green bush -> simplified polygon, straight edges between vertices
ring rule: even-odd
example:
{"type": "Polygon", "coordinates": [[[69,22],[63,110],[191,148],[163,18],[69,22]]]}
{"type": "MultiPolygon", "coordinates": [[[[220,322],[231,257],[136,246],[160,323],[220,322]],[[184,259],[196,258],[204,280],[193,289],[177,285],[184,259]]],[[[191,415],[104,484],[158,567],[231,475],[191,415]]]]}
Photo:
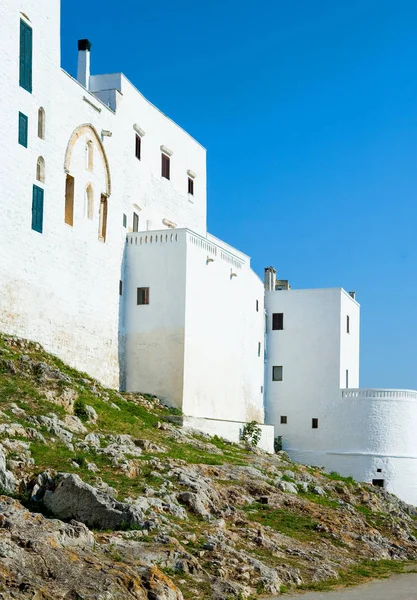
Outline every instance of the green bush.
{"type": "Polygon", "coordinates": [[[249,422],[251,423],[246,423],[240,435],[240,439],[245,443],[247,443],[254,447],[258,446],[261,436],[262,432],[261,428],[256,421],[249,422]]]}
{"type": "Polygon", "coordinates": [[[274,439],[274,450],[276,454],[282,450],[282,436],[276,436],[274,439]]]}
{"type": "Polygon", "coordinates": [[[88,414],[86,406],[83,400],[79,399],[75,401],[74,408],[74,412],[75,416],[76,416],[82,420],[87,420],[88,418],[88,414]]]}

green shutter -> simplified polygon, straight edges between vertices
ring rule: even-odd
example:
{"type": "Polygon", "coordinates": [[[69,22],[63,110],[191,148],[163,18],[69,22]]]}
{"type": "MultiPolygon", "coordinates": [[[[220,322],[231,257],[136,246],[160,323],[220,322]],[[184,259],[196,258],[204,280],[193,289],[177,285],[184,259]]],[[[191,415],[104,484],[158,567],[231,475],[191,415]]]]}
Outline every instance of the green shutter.
{"type": "Polygon", "coordinates": [[[33,188],[32,209],[32,229],[40,233],[44,232],[43,231],[43,217],[44,195],[44,190],[34,184],[33,188]]]}
{"type": "Polygon", "coordinates": [[[20,61],[19,66],[20,72],[19,81],[21,87],[32,93],[32,61],[33,39],[33,35],[32,28],[22,20],[20,22],[20,61]]]}
{"type": "Polygon", "coordinates": [[[18,135],[18,143],[26,148],[28,147],[28,117],[22,113],[20,112],[19,112],[18,135]]]}

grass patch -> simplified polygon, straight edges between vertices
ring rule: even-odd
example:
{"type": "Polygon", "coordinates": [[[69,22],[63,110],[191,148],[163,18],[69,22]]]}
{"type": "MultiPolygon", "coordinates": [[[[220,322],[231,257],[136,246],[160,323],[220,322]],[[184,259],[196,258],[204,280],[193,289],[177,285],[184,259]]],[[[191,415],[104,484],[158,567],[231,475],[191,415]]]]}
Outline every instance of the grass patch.
{"type": "Polygon", "coordinates": [[[256,522],[269,527],[285,535],[301,540],[309,540],[317,538],[317,533],[314,531],[318,523],[310,517],[305,515],[295,514],[283,509],[278,509],[259,503],[255,503],[243,508],[249,520],[256,522]]]}

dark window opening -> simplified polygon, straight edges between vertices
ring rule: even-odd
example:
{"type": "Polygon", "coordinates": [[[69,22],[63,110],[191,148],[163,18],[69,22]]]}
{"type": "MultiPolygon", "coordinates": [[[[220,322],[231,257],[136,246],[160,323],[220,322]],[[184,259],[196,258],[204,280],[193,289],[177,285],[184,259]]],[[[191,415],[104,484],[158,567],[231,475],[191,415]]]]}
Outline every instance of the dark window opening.
{"type": "Polygon", "coordinates": [[[256,312],[259,312],[259,302],[260,301],[256,300],[256,312]]]}
{"type": "Polygon", "coordinates": [[[141,137],[138,135],[136,135],[135,148],[135,155],[138,160],[141,160],[141,137]]]}
{"type": "Polygon", "coordinates": [[[384,483],[385,483],[383,479],[373,479],[371,484],[377,487],[384,488],[384,483]]]}
{"type": "Polygon", "coordinates": [[[162,174],[161,172],[162,177],[167,179],[170,180],[170,157],[164,154],[162,154],[162,174]]]}
{"type": "Polygon", "coordinates": [[[346,332],[349,333],[350,333],[350,318],[347,314],[346,323],[346,332]]]}
{"type": "Polygon", "coordinates": [[[188,192],[190,195],[194,195],[194,179],[190,177],[188,179],[188,192]]]}
{"type": "Polygon", "coordinates": [[[379,467],[377,470],[378,473],[381,473],[382,471],[381,467],[380,469],[379,467]]]}
{"type": "Polygon", "coordinates": [[[149,288],[137,288],[137,304],[140,305],[148,305],[149,303],[149,288]]]}
{"type": "Polygon", "coordinates": [[[282,381],[283,379],[283,367],[281,366],[273,366],[272,369],[272,380],[275,381],[282,381]]]}
{"type": "Polygon", "coordinates": [[[18,135],[18,143],[26,148],[28,147],[28,117],[22,113],[20,112],[19,112],[18,135]]]}
{"type": "Polygon", "coordinates": [[[31,93],[32,93],[32,64],[33,42],[33,33],[32,28],[22,20],[20,22],[20,46],[19,69],[19,85],[24,89],[31,93]]]}
{"type": "Polygon", "coordinates": [[[346,389],[350,388],[349,387],[349,372],[347,368],[346,370],[346,389]]]}
{"type": "Polygon", "coordinates": [[[282,313],[273,313],[272,318],[272,329],[275,330],[283,330],[283,320],[284,314],[282,313]]]}
{"type": "Polygon", "coordinates": [[[313,418],[312,421],[312,428],[314,429],[318,429],[318,418],[313,418]]]}
{"type": "Polygon", "coordinates": [[[122,296],[123,292],[123,282],[121,279],[119,282],[119,295],[122,296]]]}
{"type": "Polygon", "coordinates": [[[287,416],[281,416],[280,419],[280,423],[283,424],[287,424],[287,416]]]}
{"type": "Polygon", "coordinates": [[[261,344],[259,341],[258,346],[258,357],[262,356],[261,355],[261,344]]]}
{"type": "Polygon", "coordinates": [[[126,228],[127,226],[127,215],[125,214],[123,214],[123,227],[126,228]]]}
{"type": "Polygon", "coordinates": [[[261,387],[261,395],[263,393],[263,389],[264,389],[262,385],[261,387]]]}
{"type": "Polygon", "coordinates": [[[134,212],[133,215],[133,232],[138,232],[139,226],[139,218],[138,214],[134,212]]]}

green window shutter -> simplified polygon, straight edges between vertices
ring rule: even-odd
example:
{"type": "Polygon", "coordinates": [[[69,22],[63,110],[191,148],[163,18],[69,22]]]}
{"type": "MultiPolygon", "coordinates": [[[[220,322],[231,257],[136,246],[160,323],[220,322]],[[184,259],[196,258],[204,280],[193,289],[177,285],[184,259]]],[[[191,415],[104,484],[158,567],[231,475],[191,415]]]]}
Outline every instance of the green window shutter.
{"type": "Polygon", "coordinates": [[[33,188],[32,209],[32,229],[40,233],[44,232],[43,231],[43,217],[44,195],[44,190],[34,184],[33,188]]]}
{"type": "Polygon", "coordinates": [[[20,112],[19,112],[18,135],[18,143],[26,148],[28,147],[28,117],[22,113],[20,112]]]}
{"type": "Polygon", "coordinates": [[[20,69],[19,82],[21,87],[32,93],[32,72],[33,38],[33,32],[31,27],[22,20],[20,22],[20,54],[19,71],[20,69]]]}

